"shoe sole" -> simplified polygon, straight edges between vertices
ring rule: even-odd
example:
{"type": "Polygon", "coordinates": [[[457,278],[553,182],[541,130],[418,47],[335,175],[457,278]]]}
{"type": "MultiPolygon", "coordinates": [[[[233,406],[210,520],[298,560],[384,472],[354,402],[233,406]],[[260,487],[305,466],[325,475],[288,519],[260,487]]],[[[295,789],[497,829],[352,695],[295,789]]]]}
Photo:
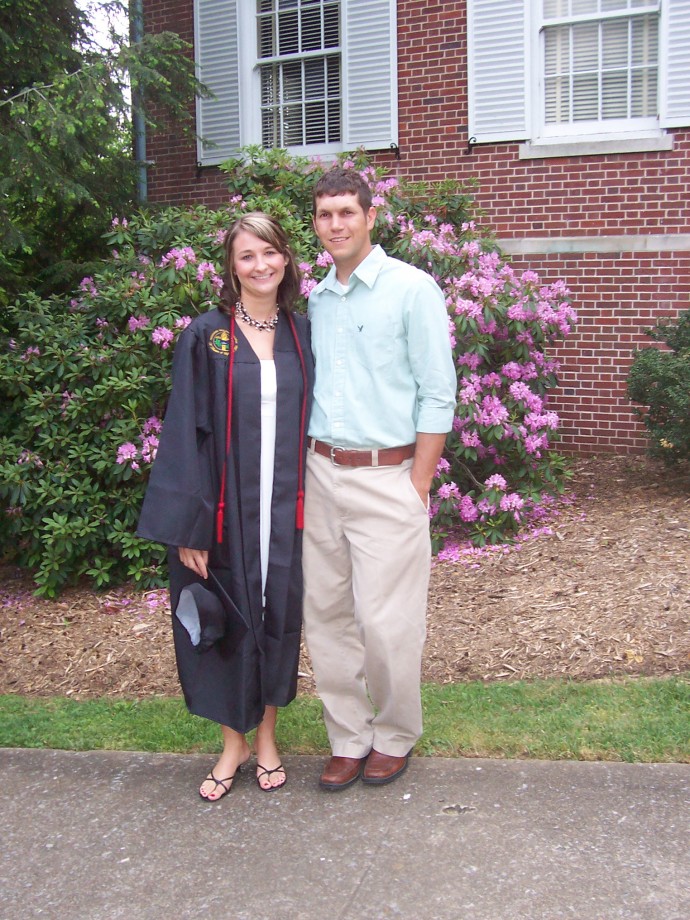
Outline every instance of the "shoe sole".
{"type": "Polygon", "coordinates": [[[389,776],[383,777],[376,777],[370,778],[365,775],[362,775],[362,783],[370,785],[375,785],[377,786],[389,784],[401,776],[407,769],[409,765],[409,759],[401,768],[389,776]]]}

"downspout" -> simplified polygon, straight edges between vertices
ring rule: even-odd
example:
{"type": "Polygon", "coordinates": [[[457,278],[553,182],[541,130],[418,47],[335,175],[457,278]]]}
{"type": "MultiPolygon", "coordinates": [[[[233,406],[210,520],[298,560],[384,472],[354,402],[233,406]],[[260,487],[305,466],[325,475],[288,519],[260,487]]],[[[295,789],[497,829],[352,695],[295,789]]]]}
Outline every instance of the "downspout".
{"type": "MultiPolygon", "coordinates": [[[[132,85],[132,120],[135,161],[137,165],[137,201],[139,205],[145,204],[148,196],[147,185],[146,140],[146,126],[143,102],[143,94],[138,86],[132,85]]],[[[144,37],[143,0],[130,0],[130,37],[133,45],[142,41],[144,37]]]]}

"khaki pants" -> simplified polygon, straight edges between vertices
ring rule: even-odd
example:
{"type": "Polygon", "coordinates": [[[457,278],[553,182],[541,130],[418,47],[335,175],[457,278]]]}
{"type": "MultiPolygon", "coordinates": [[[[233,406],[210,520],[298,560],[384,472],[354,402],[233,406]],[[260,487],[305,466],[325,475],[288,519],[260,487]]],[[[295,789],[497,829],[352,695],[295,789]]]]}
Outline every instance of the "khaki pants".
{"type": "Polygon", "coordinates": [[[422,733],[420,678],[430,566],[429,516],[410,479],[411,459],[397,466],[357,467],[336,466],[328,459],[309,451],[307,459],[303,561],[305,586],[304,626],[333,755],[364,758],[372,748],[391,756],[405,756],[422,733]]]}

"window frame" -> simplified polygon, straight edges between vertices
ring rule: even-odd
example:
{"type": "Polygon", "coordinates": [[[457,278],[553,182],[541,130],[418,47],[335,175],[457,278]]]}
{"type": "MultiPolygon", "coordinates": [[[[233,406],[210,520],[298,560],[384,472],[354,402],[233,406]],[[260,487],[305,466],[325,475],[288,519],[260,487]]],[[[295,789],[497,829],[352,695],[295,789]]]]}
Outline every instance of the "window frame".
{"type": "Polygon", "coordinates": [[[664,137],[660,122],[661,117],[664,81],[664,52],[663,47],[664,25],[663,17],[666,4],[659,0],[652,0],[658,8],[654,12],[647,7],[584,15],[559,17],[561,23],[582,23],[635,17],[658,11],[659,18],[658,31],[657,83],[656,116],[607,119],[555,124],[547,124],[545,117],[545,86],[546,78],[545,55],[545,21],[542,12],[544,0],[530,0],[530,15],[528,24],[530,55],[532,63],[528,73],[529,84],[527,88],[528,110],[528,127],[531,127],[529,144],[539,146],[570,144],[606,143],[652,140],[664,137]]]}
{"type": "MultiPolygon", "coordinates": [[[[261,67],[271,62],[281,61],[281,55],[268,59],[259,57],[259,45],[257,5],[256,0],[252,0],[253,14],[239,17],[240,43],[240,96],[249,99],[249,105],[241,105],[241,136],[251,138],[247,143],[262,145],[261,88],[261,67]]],[[[339,27],[340,43],[337,53],[340,59],[340,106],[341,140],[337,142],[324,142],[312,144],[291,145],[285,148],[294,156],[333,156],[343,150],[343,135],[345,82],[343,56],[343,35],[345,11],[343,0],[339,0],[339,27]]],[[[323,59],[336,53],[331,50],[289,54],[290,61],[300,61],[310,58],[323,59]]]]}

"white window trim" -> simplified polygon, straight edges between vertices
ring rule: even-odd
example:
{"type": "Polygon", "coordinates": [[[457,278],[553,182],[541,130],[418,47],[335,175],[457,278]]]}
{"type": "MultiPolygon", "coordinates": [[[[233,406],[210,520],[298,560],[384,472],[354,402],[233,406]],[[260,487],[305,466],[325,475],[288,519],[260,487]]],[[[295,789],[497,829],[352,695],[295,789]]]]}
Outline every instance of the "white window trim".
{"type": "MultiPolygon", "coordinates": [[[[260,69],[262,62],[257,56],[258,39],[257,16],[244,15],[239,17],[240,59],[240,98],[250,103],[241,105],[240,130],[242,146],[261,145],[262,137],[261,110],[261,82],[260,69]]],[[[342,141],[337,143],[329,143],[302,145],[292,145],[286,148],[291,155],[300,156],[334,156],[344,149],[342,141]]],[[[340,26],[341,38],[340,52],[341,62],[341,81],[344,82],[343,24],[343,10],[341,2],[341,22],[340,26]]],[[[341,123],[341,134],[345,130],[341,123]]]]}
{"type": "MultiPolygon", "coordinates": [[[[568,155],[625,152],[637,152],[672,149],[672,141],[660,127],[660,116],[635,119],[620,119],[610,123],[598,122],[557,125],[545,125],[543,118],[544,76],[544,34],[540,28],[542,0],[529,0],[529,13],[527,27],[529,32],[528,47],[534,47],[528,77],[530,84],[527,89],[530,140],[519,146],[519,158],[551,157],[568,155]]],[[[659,30],[658,97],[659,111],[661,111],[665,78],[664,56],[665,52],[665,22],[664,18],[665,3],[661,2],[659,30]]],[[[597,16],[579,17],[583,21],[592,21],[597,16]]]]}
{"type": "Polygon", "coordinates": [[[534,142],[526,142],[519,145],[518,154],[519,159],[530,159],[598,155],[622,153],[636,153],[669,151],[674,149],[674,136],[661,130],[657,136],[648,138],[614,139],[589,139],[585,138],[570,142],[563,141],[546,143],[534,142]]]}

